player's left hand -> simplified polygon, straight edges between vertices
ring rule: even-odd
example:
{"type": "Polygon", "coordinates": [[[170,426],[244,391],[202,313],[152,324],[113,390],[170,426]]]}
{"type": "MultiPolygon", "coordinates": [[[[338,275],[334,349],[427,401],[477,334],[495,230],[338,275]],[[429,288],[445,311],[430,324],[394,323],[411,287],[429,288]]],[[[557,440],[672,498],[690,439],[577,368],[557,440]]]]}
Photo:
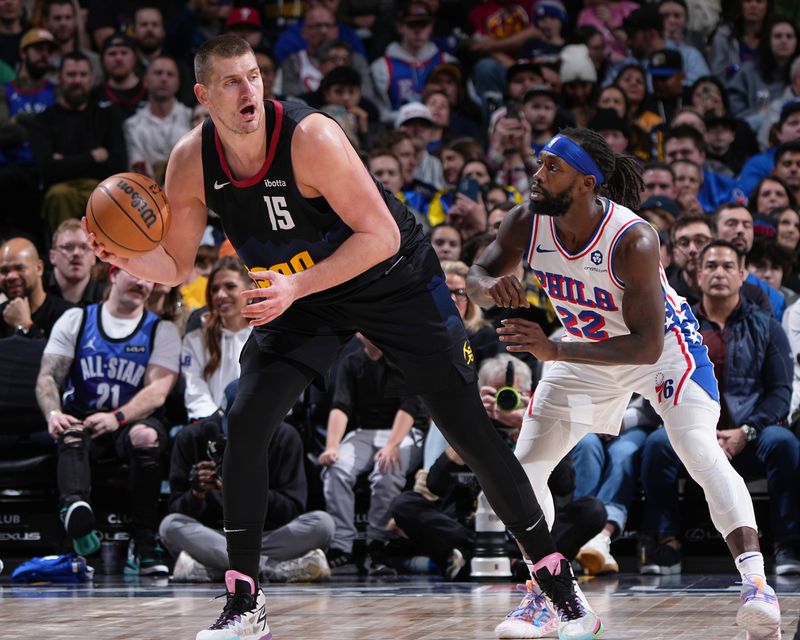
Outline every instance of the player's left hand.
{"type": "Polygon", "coordinates": [[[501,342],[517,344],[507,344],[506,349],[510,352],[525,352],[530,353],[540,360],[545,361],[558,359],[558,351],[557,344],[545,335],[539,324],[520,318],[509,318],[501,321],[502,326],[497,329],[501,342]]]}
{"type": "Polygon", "coordinates": [[[84,427],[91,431],[91,437],[95,438],[105,433],[109,433],[115,431],[119,428],[119,423],[113,413],[107,412],[98,412],[88,416],[83,420],[84,427]]]}
{"type": "Polygon", "coordinates": [[[242,311],[242,315],[250,320],[250,326],[260,326],[270,322],[285,312],[291,305],[297,297],[297,293],[293,278],[273,271],[250,271],[248,276],[257,281],[265,281],[269,283],[266,288],[249,289],[241,293],[246,304],[242,311]],[[261,298],[261,302],[250,302],[261,298]]]}

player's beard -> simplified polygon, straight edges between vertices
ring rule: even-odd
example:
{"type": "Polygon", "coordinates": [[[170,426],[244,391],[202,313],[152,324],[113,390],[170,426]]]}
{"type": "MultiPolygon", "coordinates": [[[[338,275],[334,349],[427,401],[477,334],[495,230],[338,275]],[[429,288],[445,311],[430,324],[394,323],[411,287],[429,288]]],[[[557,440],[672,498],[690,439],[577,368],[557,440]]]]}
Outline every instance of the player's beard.
{"type": "Polygon", "coordinates": [[[539,215],[545,215],[553,217],[559,217],[564,215],[572,205],[573,199],[570,194],[571,186],[557,194],[553,194],[542,187],[537,185],[543,196],[542,200],[529,200],[530,211],[534,214],[539,215]]]}

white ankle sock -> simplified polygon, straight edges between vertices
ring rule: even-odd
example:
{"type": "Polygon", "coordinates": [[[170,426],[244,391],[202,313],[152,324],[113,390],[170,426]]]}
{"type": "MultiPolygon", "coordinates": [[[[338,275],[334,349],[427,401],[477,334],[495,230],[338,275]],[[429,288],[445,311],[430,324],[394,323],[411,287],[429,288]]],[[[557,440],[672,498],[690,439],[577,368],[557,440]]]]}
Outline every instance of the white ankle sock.
{"type": "Polygon", "coordinates": [[[756,575],[766,578],[764,566],[764,559],[762,553],[755,551],[747,551],[735,558],[735,564],[743,579],[745,574],[756,575]]]}

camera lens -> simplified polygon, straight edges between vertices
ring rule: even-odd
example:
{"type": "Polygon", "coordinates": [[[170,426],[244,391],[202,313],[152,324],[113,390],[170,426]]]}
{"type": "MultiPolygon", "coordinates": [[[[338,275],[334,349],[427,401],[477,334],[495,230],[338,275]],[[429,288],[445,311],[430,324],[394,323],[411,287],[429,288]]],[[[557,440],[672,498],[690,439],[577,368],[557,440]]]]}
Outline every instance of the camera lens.
{"type": "Polygon", "coordinates": [[[510,387],[504,387],[497,391],[495,398],[497,406],[500,410],[508,412],[516,409],[520,406],[521,400],[520,394],[514,389],[510,387]]]}

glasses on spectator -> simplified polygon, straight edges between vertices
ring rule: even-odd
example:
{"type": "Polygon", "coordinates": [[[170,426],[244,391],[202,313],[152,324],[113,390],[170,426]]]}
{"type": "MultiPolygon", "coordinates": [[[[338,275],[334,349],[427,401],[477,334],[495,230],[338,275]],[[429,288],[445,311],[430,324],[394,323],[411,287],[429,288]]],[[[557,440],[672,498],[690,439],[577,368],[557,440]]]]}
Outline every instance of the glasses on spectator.
{"type": "Polygon", "coordinates": [[[305,26],[307,29],[312,30],[333,29],[336,25],[335,23],[329,23],[306,23],[305,26]]]}
{"type": "Polygon", "coordinates": [[[462,288],[455,289],[449,289],[451,297],[458,299],[465,299],[467,296],[466,290],[462,288]]]}
{"type": "Polygon", "coordinates": [[[700,250],[710,243],[712,239],[710,236],[702,235],[697,235],[690,237],[682,237],[675,240],[675,246],[681,249],[689,249],[690,244],[694,244],[700,250]]]}
{"type": "Polygon", "coordinates": [[[57,245],[56,248],[63,253],[67,254],[71,254],[77,252],[84,254],[90,253],[91,249],[88,244],[84,243],[64,243],[66,244],[57,245]]]}

